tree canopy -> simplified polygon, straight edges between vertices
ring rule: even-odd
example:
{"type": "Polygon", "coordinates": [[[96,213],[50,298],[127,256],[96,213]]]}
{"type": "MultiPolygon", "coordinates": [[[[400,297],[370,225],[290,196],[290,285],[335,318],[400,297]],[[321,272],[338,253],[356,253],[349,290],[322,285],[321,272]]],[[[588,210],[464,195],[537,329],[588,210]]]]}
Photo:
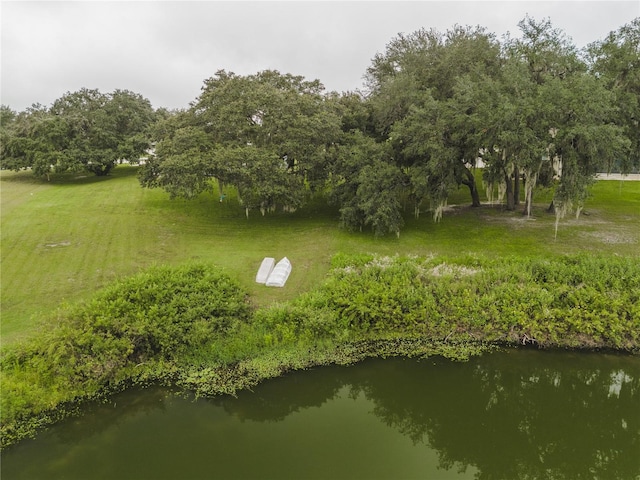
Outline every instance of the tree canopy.
{"type": "Polygon", "coordinates": [[[209,188],[211,179],[217,179],[222,189],[224,185],[235,187],[246,210],[259,209],[264,213],[280,206],[289,211],[303,205],[306,185],[312,189],[322,187],[328,175],[326,167],[328,151],[340,135],[340,118],[336,110],[322,93],[323,87],[319,81],[307,81],[300,77],[268,70],[253,75],[243,76],[221,70],[213,77],[206,80],[200,95],[187,111],[183,112],[158,142],[156,154],[141,170],[141,183],[148,187],[162,187],[173,196],[190,198],[209,188]]]}
{"type": "Polygon", "coordinates": [[[68,92],[58,99],[49,108],[37,104],[10,118],[6,126],[3,118],[3,146],[0,167],[9,169],[31,168],[36,175],[48,175],[52,172],[77,171],[85,170],[100,176],[108,174],[118,161],[125,160],[137,162],[150,146],[147,132],[154,119],[154,111],[149,101],[138,94],[125,90],[117,90],[108,94],[84,88],[76,92],[68,92]]]}
{"type": "Polygon", "coordinates": [[[439,221],[451,192],[463,186],[468,188],[471,206],[479,207],[478,174],[491,196],[513,211],[524,201],[523,214],[531,215],[536,189],[541,186],[554,191],[550,210],[555,211],[557,222],[570,211],[580,212],[597,172],[617,170],[625,174],[640,169],[640,18],[633,21],[581,50],[547,19],[539,21],[527,16],[519,24],[520,36],[499,39],[481,27],[456,26],[444,32],[425,29],[395,37],[373,57],[365,73],[365,91],[325,92],[322,82],[269,69],[246,76],[222,70],[204,81],[201,93],[185,110],[153,110],[147,99],[123,89],[107,94],[87,89],[63,95],[49,107],[35,105],[21,113],[2,106],[0,133],[0,169],[31,169],[36,175],[83,170],[104,176],[122,159],[136,162],[153,145],[138,173],[141,186],[166,190],[172,198],[192,198],[217,188],[222,202],[226,189],[234,189],[244,211],[260,210],[263,215],[277,209],[289,212],[303,206],[311,194],[321,193],[338,208],[341,224],[350,231],[371,228],[375,235],[399,234],[409,210],[417,217],[426,208],[439,221]]]}
{"type": "Polygon", "coordinates": [[[614,96],[614,101],[616,108],[615,114],[609,119],[612,123],[621,127],[630,144],[626,155],[620,155],[616,157],[616,164],[612,166],[618,169],[623,173],[628,173],[634,169],[640,169],[640,18],[636,18],[631,22],[612,32],[603,40],[591,44],[588,48],[588,63],[590,71],[614,96]]]}

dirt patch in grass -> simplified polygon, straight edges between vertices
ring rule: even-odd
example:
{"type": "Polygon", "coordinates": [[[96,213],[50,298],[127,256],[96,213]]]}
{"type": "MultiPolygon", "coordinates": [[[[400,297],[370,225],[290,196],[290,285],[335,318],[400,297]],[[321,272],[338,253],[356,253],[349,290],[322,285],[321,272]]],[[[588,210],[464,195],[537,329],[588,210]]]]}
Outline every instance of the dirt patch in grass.
{"type": "Polygon", "coordinates": [[[582,232],[579,234],[583,237],[590,239],[596,240],[605,244],[613,245],[614,244],[639,244],[637,236],[618,229],[616,230],[602,231],[582,232]]]}

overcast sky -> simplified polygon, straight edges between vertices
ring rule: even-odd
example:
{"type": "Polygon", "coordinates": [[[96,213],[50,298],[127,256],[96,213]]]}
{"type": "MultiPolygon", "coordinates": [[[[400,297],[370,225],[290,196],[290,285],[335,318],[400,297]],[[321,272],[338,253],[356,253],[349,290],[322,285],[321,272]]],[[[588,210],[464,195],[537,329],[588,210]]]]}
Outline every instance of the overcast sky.
{"type": "Polygon", "coordinates": [[[374,55],[384,50],[389,41],[400,33],[410,33],[422,28],[434,28],[443,32],[455,25],[481,25],[499,37],[508,32],[518,37],[518,22],[528,14],[538,20],[549,18],[554,26],[563,30],[579,48],[600,39],[640,15],[640,1],[454,1],[356,1],[220,2],[216,1],[70,2],[1,1],[1,102],[19,112],[34,103],[49,105],[66,92],[86,87],[108,92],[118,89],[127,89],[143,95],[156,107],[184,108],[199,95],[203,81],[220,69],[248,75],[268,68],[320,80],[328,90],[342,92],[362,88],[364,74],[374,55]]]}

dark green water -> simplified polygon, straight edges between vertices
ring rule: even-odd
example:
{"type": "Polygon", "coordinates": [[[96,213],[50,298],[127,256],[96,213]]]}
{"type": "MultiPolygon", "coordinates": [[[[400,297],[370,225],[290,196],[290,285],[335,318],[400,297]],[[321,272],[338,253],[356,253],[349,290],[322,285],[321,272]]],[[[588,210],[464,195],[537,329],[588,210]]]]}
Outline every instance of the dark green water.
{"type": "Polygon", "coordinates": [[[370,360],[351,367],[326,367],[291,374],[265,383],[238,397],[196,401],[175,396],[159,389],[126,392],[114,398],[112,404],[89,407],[83,417],[59,424],[34,440],[26,441],[2,453],[2,479],[215,479],[248,478],[337,479],[474,478],[491,479],[640,479],[640,357],[514,350],[489,354],[462,364],[441,359],[417,360],[398,359],[370,360]]]}

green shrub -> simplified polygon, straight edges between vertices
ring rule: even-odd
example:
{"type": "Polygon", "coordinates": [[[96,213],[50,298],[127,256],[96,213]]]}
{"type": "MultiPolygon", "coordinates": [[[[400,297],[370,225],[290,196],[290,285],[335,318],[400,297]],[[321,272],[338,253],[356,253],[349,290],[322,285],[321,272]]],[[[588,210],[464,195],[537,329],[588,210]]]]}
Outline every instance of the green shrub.
{"type": "Polygon", "coordinates": [[[27,414],[46,412],[60,403],[93,396],[105,389],[158,371],[157,365],[182,362],[195,352],[224,340],[231,330],[249,319],[250,310],[244,293],[234,281],[213,267],[202,265],[188,265],[178,268],[158,267],[141,274],[116,282],[87,303],[61,310],[49,328],[25,343],[13,346],[3,352],[1,363],[2,386],[1,409],[3,426],[27,414]]]}
{"type": "Polygon", "coordinates": [[[333,259],[334,268],[320,287],[289,302],[251,311],[245,294],[234,281],[212,266],[194,264],[176,268],[159,267],[112,284],[88,303],[60,310],[51,327],[29,341],[4,350],[1,361],[1,409],[3,442],[9,443],[62,416],[60,406],[97,396],[103,392],[135,382],[164,381],[207,395],[233,392],[289,370],[315,364],[346,363],[373,355],[424,353],[466,358],[481,342],[533,344],[543,347],[601,347],[640,352],[640,259],[602,256],[569,256],[556,259],[516,258],[490,259],[468,256],[460,258],[357,255],[339,255],[333,259]]]}
{"type": "Polygon", "coordinates": [[[629,258],[586,255],[561,257],[556,260],[509,258],[491,261],[478,257],[449,258],[375,257],[365,263],[360,255],[350,265],[347,256],[341,256],[339,269],[334,270],[320,291],[341,325],[351,331],[361,333],[392,333],[440,335],[452,332],[490,341],[532,341],[549,346],[565,344],[619,348],[637,348],[639,316],[638,300],[640,280],[640,261],[629,258]]]}

